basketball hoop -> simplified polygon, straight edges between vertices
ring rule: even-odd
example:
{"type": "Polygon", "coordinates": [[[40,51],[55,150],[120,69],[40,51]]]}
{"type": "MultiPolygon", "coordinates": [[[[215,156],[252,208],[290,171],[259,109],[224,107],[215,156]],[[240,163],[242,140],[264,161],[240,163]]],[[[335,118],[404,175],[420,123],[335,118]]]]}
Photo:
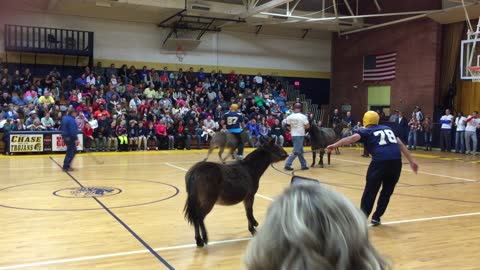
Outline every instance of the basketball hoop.
{"type": "Polygon", "coordinates": [[[178,60],[181,62],[183,62],[184,56],[185,58],[185,53],[183,47],[184,46],[178,46],[177,49],[176,55],[178,60]]]}
{"type": "Polygon", "coordinates": [[[471,66],[467,68],[469,69],[469,70],[472,75],[472,82],[480,82],[480,66],[471,66]]]}

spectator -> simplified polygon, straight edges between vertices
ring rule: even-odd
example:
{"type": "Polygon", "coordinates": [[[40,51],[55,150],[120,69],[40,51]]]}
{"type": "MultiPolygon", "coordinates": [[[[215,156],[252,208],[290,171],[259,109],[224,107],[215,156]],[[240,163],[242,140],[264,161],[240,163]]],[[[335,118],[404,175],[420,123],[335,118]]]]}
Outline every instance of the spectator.
{"type": "Polygon", "coordinates": [[[463,112],[458,112],[455,121],[456,130],[455,141],[455,153],[460,153],[465,154],[465,138],[466,118],[463,114],[463,112]]]}
{"type": "Polygon", "coordinates": [[[141,119],[138,123],[137,134],[138,147],[137,148],[139,151],[142,150],[142,143],[143,145],[143,150],[146,150],[148,145],[147,144],[147,136],[146,138],[147,131],[144,125],[144,121],[142,120],[141,119]]]}
{"type": "Polygon", "coordinates": [[[130,120],[129,123],[129,125],[127,129],[129,145],[129,149],[130,151],[139,150],[138,143],[138,134],[137,121],[135,120],[130,120]]]}
{"type": "Polygon", "coordinates": [[[111,76],[115,76],[115,79],[118,75],[116,67],[115,69],[115,64],[112,63],[108,69],[106,71],[106,77],[109,79],[113,77],[111,76]]]}
{"type": "Polygon", "coordinates": [[[399,111],[398,113],[398,117],[395,124],[396,128],[396,130],[401,140],[405,142],[408,142],[408,136],[409,128],[407,119],[403,117],[403,113],[399,111]]]}
{"type": "Polygon", "coordinates": [[[343,120],[343,123],[349,127],[353,127],[355,125],[355,121],[351,115],[351,111],[348,111],[347,110],[346,115],[343,120]]]}
{"type": "Polygon", "coordinates": [[[263,144],[267,142],[269,137],[269,128],[264,118],[260,122],[258,130],[259,130],[260,140],[259,140],[261,144],[263,144]]]}
{"type": "Polygon", "coordinates": [[[448,152],[452,151],[451,150],[451,131],[452,127],[453,117],[450,113],[450,109],[446,109],[445,111],[445,115],[444,115],[440,118],[441,128],[440,140],[441,150],[443,152],[447,151],[448,152]]]}
{"type": "Polygon", "coordinates": [[[105,68],[102,67],[102,62],[97,62],[97,64],[95,68],[94,69],[95,74],[98,76],[104,76],[105,74],[105,68]]]}
{"type": "Polygon", "coordinates": [[[160,120],[158,125],[156,127],[156,134],[159,145],[158,148],[161,150],[167,150],[168,146],[168,139],[167,128],[163,120],[160,120]]]}
{"type": "Polygon", "coordinates": [[[125,120],[121,119],[123,120],[120,120],[119,124],[116,128],[116,135],[118,138],[119,144],[118,142],[118,147],[119,151],[128,151],[128,135],[127,128],[125,120]]]}
{"type": "Polygon", "coordinates": [[[254,83],[255,83],[257,88],[259,87],[261,88],[263,84],[263,76],[262,78],[261,73],[258,73],[253,79],[254,83]]]}
{"type": "Polygon", "coordinates": [[[109,126],[106,133],[107,137],[107,150],[109,150],[109,152],[112,148],[112,143],[115,151],[118,151],[118,137],[116,131],[117,126],[116,121],[112,121],[109,126]]]}
{"type": "Polygon", "coordinates": [[[9,155],[10,153],[10,136],[11,131],[15,131],[17,128],[15,122],[19,120],[14,120],[11,116],[7,117],[7,118],[6,122],[3,127],[3,139],[5,143],[5,155],[9,155]]]}
{"type": "Polygon", "coordinates": [[[150,150],[149,144],[150,140],[154,140],[155,148],[155,150],[158,150],[158,142],[156,134],[156,130],[154,126],[153,122],[149,122],[146,131],[146,150],[150,150]]]}
{"type": "Polygon", "coordinates": [[[268,209],[264,225],[250,243],[247,249],[245,259],[248,270],[304,269],[332,269],[381,270],[390,269],[388,264],[375,249],[369,239],[367,226],[364,215],[350,201],[340,194],[319,184],[313,183],[303,183],[290,186],[280,197],[274,201],[268,209]]]}
{"type": "Polygon", "coordinates": [[[480,127],[480,119],[478,119],[478,112],[474,111],[472,114],[467,117],[466,121],[465,138],[466,150],[466,154],[470,154],[475,155],[477,154],[477,139],[476,132],[480,127]]]}
{"type": "Polygon", "coordinates": [[[41,123],[39,119],[37,117],[34,121],[33,119],[33,124],[27,125],[27,129],[31,131],[41,131],[45,130],[45,127],[41,125],[41,123]]]}
{"type": "Polygon", "coordinates": [[[52,118],[50,117],[50,113],[47,112],[43,118],[41,118],[41,123],[43,127],[47,130],[53,130],[54,126],[54,122],[52,118]]]}
{"type": "Polygon", "coordinates": [[[334,113],[333,114],[330,118],[330,127],[333,127],[334,123],[336,125],[340,124],[342,119],[338,109],[334,109],[334,113]]]}
{"type": "Polygon", "coordinates": [[[35,110],[28,112],[29,117],[26,119],[25,124],[27,127],[28,128],[33,125],[36,120],[38,120],[38,121],[40,125],[40,120],[37,116],[37,112],[35,110]]]}
{"type": "Polygon", "coordinates": [[[257,123],[255,118],[252,118],[248,124],[246,126],[249,132],[249,143],[251,147],[258,147],[260,144],[260,139],[259,126],[257,123]],[[257,140],[256,141],[256,143],[254,143],[253,139],[257,140]]]}
{"type": "Polygon", "coordinates": [[[423,132],[424,130],[425,151],[432,151],[432,141],[433,135],[432,137],[433,124],[432,120],[430,117],[426,117],[423,123],[422,124],[423,132]]]}
{"type": "Polygon", "coordinates": [[[84,146],[84,147],[87,152],[91,152],[92,142],[95,140],[93,136],[94,131],[89,122],[86,122],[83,128],[84,146]]]}
{"type": "Polygon", "coordinates": [[[45,91],[43,96],[40,97],[38,101],[39,104],[45,104],[52,105],[56,102],[55,101],[51,95],[49,91],[45,91]]]}
{"type": "Polygon", "coordinates": [[[167,125],[168,144],[168,150],[173,150],[175,147],[175,136],[177,132],[176,132],[174,127],[172,123],[173,122],[168,122],[167,125]]]}
{"type": "Polygon", "coordinates": [[[395,110],[393,114],[391,114],[389,118],[389,122],[396,123],[399,116],[399,111],[397,110],[395,110]]]}
{"type": "Polygon", "coordinates": [[[5,91],[3,91],[2,96],[0,98],[0,103],[1,105],[2,103],[3,107],[7,107],[8,105],[12,103],[12,99],[10,95],[9,96],[9,92],[5,91]]]}
{"type": "Polygon", "coordinates": [[[271,136],[275,141],[276,144],[278,144],[283,147],[284,141],[284,137],[283,135],[284,131],[280,123],[279,119],[275,119],[274,124],[271,128],[271,136]]]}
{"type": "Polygon", "coordinates": [[[415,111],[414,113],[413,111],[412,116],[408,124],[410,128],[409,134],[408,137],[408,150],[416,150],[417,142],[417,132],[421,129],[421,125],[419,121],[417,120],[415,111]]]}

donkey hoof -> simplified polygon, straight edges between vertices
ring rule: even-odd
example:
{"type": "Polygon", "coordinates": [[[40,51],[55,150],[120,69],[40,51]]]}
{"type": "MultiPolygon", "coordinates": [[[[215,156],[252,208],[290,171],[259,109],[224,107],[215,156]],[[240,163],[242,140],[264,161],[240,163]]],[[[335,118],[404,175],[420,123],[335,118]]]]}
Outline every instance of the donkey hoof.
{"type": "Polygon", "coordinates": [[[203,247],[204,245],[204,241],[201,239],[196,239],[196,243],[197,247],[203,247]]]}
{"type": "Polygon", "coordinates": [[[252,228],[248,230],[251,232],[252,236],[254,236],[258,233],[257,232],[255,228],[252,228]]]}
{"type": "Polygon", "coordinates": [[[258,223],[255,219],[253,222],[253,226],[256,227],[258,227],[258,223]]]}
{"type": "Polygon", "coordinates": [[[310,168],[311,166],[312,168],[315,167],[315,164],[311,164],[310,168]]]}
{"type": "Polygon", "coordinates": [[[320,164],[320,168],[324,168],[324,164],[320,164]]]}

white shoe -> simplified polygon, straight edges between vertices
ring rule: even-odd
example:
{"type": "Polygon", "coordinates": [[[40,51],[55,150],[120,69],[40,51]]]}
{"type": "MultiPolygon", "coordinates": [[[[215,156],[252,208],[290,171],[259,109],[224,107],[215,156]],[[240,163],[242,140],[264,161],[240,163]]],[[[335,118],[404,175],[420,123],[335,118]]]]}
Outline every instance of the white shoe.
{"type": "Polygon", "coordinates": [[[467,155],[471,153],[468,151],[466,151],[465,154],[467,154],[467,155]]]}
{"type": "Polygon", "coordinates": [[[239,160],[237,161],[243,160],[243,156],[241,155],[237,155],[236,159],[239,160]]]}

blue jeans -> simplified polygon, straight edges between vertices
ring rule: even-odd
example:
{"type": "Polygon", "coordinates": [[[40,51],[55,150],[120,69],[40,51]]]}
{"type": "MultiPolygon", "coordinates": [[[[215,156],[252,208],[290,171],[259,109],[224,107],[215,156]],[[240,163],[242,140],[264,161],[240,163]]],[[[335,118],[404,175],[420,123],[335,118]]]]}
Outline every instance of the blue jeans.
{"type": "Polygon", "coordinates": [[[304,136],[292,136],[293,150],[293,151],[288,158],[286,162],[285,167],[291,167],[293,162],[298,155],[298,157],[302,168],[306,168],[307,164],[305,159],[303,155],[303,150],[304,136]]]}
{"type": "Polygon", "coordinates": [[[75,156],[77,151],[76,146],[76,142],[77,138],[76,136],[73,136],[69,137],[64,137],[63,140],[64,140],[67,147],[66,155],[64,160],[63,169],[67,169],[71,168],[71,163],[73,160],[75,156]]]}
{"type": "Polygon", "coordinates": [[[408,137],[408,147],[412,147],[413,144],[413,148],[416,149],[417,143],[417,131],[410,131],[408,137]]]}
{"type": "Polygon", "coordinates": [[[425,145],[430,145],[432,144],[432,140],[433,136],[432,137],[432,132],[425,132],[424,135],[424,139],[425,145]]]}
{"type": "Polygon", "coordinates": [[[275,143],[279,143],[277,142],[280,141],[280,146],[282,146],[282,148],[284,143],[284,139],[283,135],[278,135],[280,136],[275,135],[271,135],[271,136],[275,141],[275,143]]]}
{"type": "Polygon", "coordinates": [[[254,135],[250,134],[249,137],[249,142],[251,147],[256,147],[260,145],[260,135],[254,135]],[[254,144],[253,139],[254,138],[256,138],[256,144],[254,144]]]}
{"type": "Polygon", "coordinates": [[[458,153],[458,152],[465,153],[465,131],[456,131],[455,144],[455,152],[458,153]]]}

